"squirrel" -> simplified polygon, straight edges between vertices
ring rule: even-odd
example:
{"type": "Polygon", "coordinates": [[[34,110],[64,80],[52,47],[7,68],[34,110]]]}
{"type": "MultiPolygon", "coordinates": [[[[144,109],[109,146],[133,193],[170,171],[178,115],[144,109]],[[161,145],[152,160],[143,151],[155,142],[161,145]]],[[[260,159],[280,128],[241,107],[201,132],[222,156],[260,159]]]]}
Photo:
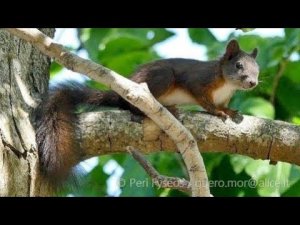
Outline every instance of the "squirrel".
{"type": "MultiPolygon", "coordinates": [[[[237,111],[227,108],[228,103],[236,90],[252,90],[258,83],[259,67],[256,61],[258,51],[256,47],[251,53],[247,53],[240,49],[238,42],[236,40],[232,40],[227,44],[225,53],[218,60],[204,61],[180,58],[160,59],[140,66],[130,79],[138,83],[146,82],[150,91],[157,100],[166,107],[170,107],[182,104],[198,104],[209,113],[218,116],[222,118],[233,117],[237,114],[237,111]]],[[[79,84],[69,83],[59,85],[49,90],[48,94],[38,108],[36,136],[41,170],[42,174],[51,181],[56,183],[60,183],[66,180],[70,175],[74,166],[80,162],[82,153],[75,132],[77,128],[78,117],[75,111],[76,107],[81,104],[88,104],[96,106],[110,106],[117,107],[128,110],[135,114],[142,114],[139,110],[126,101],[114,91],[104,91],[94,90],[79,84]]]]}

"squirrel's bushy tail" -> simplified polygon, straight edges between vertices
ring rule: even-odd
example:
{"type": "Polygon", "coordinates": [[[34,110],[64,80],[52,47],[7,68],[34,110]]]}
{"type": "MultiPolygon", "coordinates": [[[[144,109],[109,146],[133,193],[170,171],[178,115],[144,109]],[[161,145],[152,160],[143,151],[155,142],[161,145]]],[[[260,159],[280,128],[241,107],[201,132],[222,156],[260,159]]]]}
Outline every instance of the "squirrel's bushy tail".
{"type": "Polygon", "coordinates": [[[52,183],[55,187],[61,185],[71,175],[72,169],[81,159],[81,151],[76,133],[78,120],[77,116],[75,112],[76,108],[79,104],[86,103],[93,105],[99,105],[118,106],[121,98],[114,92],[102,92],[89,89],[77,83],[67,83],[55,87],[50,90],[48,95],[39,106],[37,111],[36,138],[38,149],[41,171],[48,181],[52,183]]]}

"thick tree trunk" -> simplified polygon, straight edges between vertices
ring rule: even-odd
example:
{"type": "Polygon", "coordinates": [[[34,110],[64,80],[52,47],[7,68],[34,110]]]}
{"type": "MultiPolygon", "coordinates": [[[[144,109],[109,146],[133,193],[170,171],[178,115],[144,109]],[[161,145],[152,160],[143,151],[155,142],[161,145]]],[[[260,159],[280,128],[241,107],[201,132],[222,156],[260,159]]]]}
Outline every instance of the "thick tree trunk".
{"type": "MultiPolygon", "coordinates": [[[[45,93],[48,89],[50,59],[31,46],[29,43],[25,42],[3,30],[0,30],[0,90],[0,153],[0,196],[33,196],[50,195],[51,191],[47,187],[42,185],[38,170],[38,160],[33,119],[35,109],[40,100],[41,95],[45,93]]],[[[54,36],[55,29],[40,29],[46,34],[52,37],[54,36]]]]}

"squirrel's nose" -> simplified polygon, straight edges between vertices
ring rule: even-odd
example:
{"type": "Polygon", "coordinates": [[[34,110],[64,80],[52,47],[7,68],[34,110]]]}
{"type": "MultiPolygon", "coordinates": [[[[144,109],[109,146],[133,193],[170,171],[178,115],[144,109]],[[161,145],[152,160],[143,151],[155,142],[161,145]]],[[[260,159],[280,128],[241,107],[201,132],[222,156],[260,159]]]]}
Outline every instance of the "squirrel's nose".
{"type": "Polygon", "coordinates": [[[256,86],[256,82],[254,81],[249,81],[250,86],[252,87],[256,86]]]}

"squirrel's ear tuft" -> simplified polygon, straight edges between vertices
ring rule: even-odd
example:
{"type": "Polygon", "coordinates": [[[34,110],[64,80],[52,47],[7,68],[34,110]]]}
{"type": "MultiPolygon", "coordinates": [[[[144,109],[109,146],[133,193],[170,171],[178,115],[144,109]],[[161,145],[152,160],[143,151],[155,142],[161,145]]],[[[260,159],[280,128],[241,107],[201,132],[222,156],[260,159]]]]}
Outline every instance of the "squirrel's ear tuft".
{"type": "Polygon", "coordinates": [[[255,59],[256,58],[258,53],[258,49],[256,48],[255,47],[251,54],[251,56],[255,59]]]}
{"type": "Polygon", "coordinates": [[[235,40],[231,40],[227,45],[225,54],[224,55],[225,59],[229,60],[236,56],[240,51],[240,48],[238,42],[235,40]]]}

